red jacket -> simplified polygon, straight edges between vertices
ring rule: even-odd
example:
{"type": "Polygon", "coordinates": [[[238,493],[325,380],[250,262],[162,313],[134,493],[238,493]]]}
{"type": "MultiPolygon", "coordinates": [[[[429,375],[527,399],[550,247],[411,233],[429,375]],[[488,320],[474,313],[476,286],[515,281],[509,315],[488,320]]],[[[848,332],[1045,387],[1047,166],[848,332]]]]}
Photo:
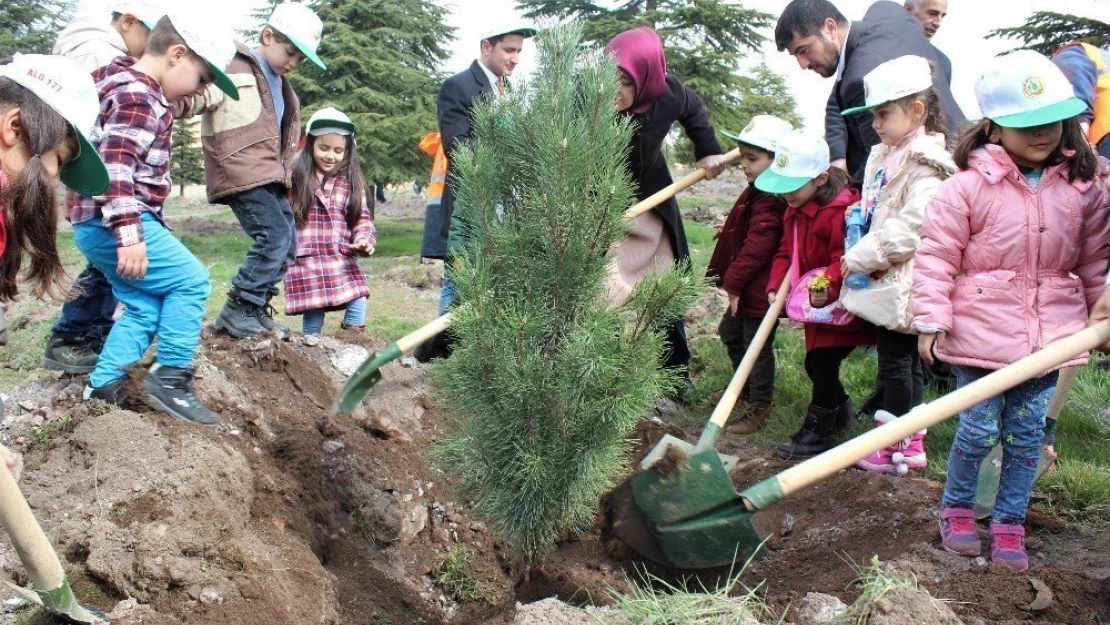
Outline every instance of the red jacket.
{"type": "MultiPolygon", "coordinates": [[[[859,192],[851,188],[845,188],[829,204],[821,206],[812,201],[798,209],[787,207],[784,220],[785,226],[781,244],[772,264],[767,292],[775,292],[787,274],[793,253],[794,228],[797,228],[797,240],[800,246],[798,257],[800,276],[815,268],[827,267],[826,274],[831,284],[829,291],[830,303],[839,297],[842,280],[840,269],[840,260],[844,253],[845,235],[845,213],[847,208],[860,199],[859,192]]],[[[829,330],[820,326],[806,324],[805,329],[806,351],[818,348],[865,345],[875,343],[875,327],[869,324],[860,329],[852,331],[829,330]]]]}
{"type": "Polygon", "coordinates": [[[707,269],[707,277],[714,279],[714,285],[740,298],[739,317],[762,317],[768,310],[766,293],[772,260],[781,243],[786,204],[780,197],[762,192],[750,184],[740,196],[726,219],[707,269]]]}

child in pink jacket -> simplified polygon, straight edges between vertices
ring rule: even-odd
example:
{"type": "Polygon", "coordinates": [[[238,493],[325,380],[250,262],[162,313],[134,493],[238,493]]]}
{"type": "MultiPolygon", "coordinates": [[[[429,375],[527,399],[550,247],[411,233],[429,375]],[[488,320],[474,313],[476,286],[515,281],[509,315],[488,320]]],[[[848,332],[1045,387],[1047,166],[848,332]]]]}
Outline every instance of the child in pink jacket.
{"type": "MultiPolygon", "coordinates": [[[[1103,293],[1110,228],[1110,170],[1102,168],[1083,136],[1076,116],[1085,109],[1061,72],[1047,58],[1028,50],[997,58],[975,84],[977,97],[985,119],[963,133],[953,157],[961,171],[944,183],[928,207],[915,267],[913,301],[921,357],[931,364],[934,355],[955,366],[958,387],[965,386],[1087,326],[1088,311],[1103,293]]],[[[1028,569],[1023,527],[1044,436],[1045,414],[1058,377],[1055,370],[963,411],[953,444],[939,522],[944,549],[964,555],[977,556],[981,549],[973,508],[979,470],[990,449],[1001,441],[1004,452],[1001,480],[990,529],[992,563],[1016,569],[1028,569]]],[[[1062,366],[1085,364],[1086,354],[1062,366]]]]}

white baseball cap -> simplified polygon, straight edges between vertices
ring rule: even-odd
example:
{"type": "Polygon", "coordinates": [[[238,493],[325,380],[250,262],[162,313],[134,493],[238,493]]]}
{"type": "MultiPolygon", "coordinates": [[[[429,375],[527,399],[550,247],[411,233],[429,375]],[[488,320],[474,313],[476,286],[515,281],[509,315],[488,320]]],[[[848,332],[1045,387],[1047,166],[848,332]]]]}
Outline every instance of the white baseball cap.
{"type": "Polygon", "coordinates": [[[778,139],[774,163],[755,180],[756,189],[775,194],[790,193],[796,191],[815,178],[828,171],[830,164],[830,149],[822,136],[801,131],[794,131],[778,139]]]}
{"type": "Polygon", "coordinates": [[[932,87],[932,71],[926,58],[914,55],[906,55],[884,62],[866,74],[863,81],[865,105],[844,109],[840,114],[844,116],[859,113],[908,96],[920,93],[932,87]]]}
{"type": "Polygon", "coordinates": [[[167,15],[171,24],[192,51],[203,59],[212,71],[214,84],[222,91],[234,100],[239,100],[238,89],[225,72],[236,52],[233,32],[219,20],[201,18],[196,13],[173,9],[167,15]]]}
{"type": "Polygon", "coordinates": [[[1045,56],[1030,50],[1020,50],[991,60],[987,68],[976,82],[975,91],[978,102],[984,116],[999,126],[1015,128],[1033,127],[1067,119],[1080,114],[1086,109],[1086,105],[1076,97],[1072,86],[1062,71],[1045,56]]]}
{"type": "Polygon", "coordinates": [[[354,134],[355,128],[349,117],[334,107],[325,107],[314,113],[309,120],[305,130],[307,134],[315,136],[326,134],[336,134],[345,136],[354,134]]]}
{"type": "Polygon", "coordinates": [[[522,23],[500,23],[490,27],[482,33],[481,40],[487,40],[495,37],[512,34],[520,35],[525,38],[530,38],[535,36],[538,31],[534,26],[522,23]]]}
{"type": "Polygon", "coordinates": [[[271,14],[267,24],[287,37],[294,46],[311,61],[322,69],[326,69],[325,65],[318,55],[317,51],[321,41],[323,24],[319,17],[306,5],[293,2],[286,2],[277,6],[271,14]]]}
{"type": "Polygon", "coordinates": [[[149,29],[153,29],[157,23],[167,12],[157,3],[152,0],[113,0],[110,4],[110,9],[113,13],[128,14],[137,18],[145,24],[149,29]]]}
{"type": "Polygon", "coordinates": [[[775,152],[778,139],[794,130],[793,126],[788,122],[772,115],[755,115],[745,128],[737,135],[722,131],[722,135],[734,141],[754,146],[773,153],[775,152]]]}
{"type": "Polygon", "coordinates": [[[0,66],[0,77],[8,78],[29,90],[64,118],[75,130],[79,147],[78,154],[63,167],[60,173],[61,181],[68,187],[85,196],[93,196],[103,194],[110,184],[106,167],[99,153],[88,139],[96,123],[100,110],[98,94],[90,73],[68,58],[52,55],[22,54],[16,53],[9,64],[0,66]]]}

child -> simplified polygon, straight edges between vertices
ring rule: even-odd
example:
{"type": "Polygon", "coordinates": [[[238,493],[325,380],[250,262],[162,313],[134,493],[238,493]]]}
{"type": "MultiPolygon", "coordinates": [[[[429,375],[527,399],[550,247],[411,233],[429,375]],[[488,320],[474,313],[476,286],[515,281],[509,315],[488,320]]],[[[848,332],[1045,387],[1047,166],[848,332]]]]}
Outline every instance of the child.
{"type": "Polygon", "coordinates": [[[259,36],[259,45],[251,50],[239,42],[229,72],[244,96],[236,102],[226,98],[217,90],[210,89],[186,105],[184,115],[204,114],[202,143],[205,155],[205,177],[209,202],[228,203],[243,229],[254,241],[238,274],[234,277],[228,299],[215,324],[237,339],[277,330],[285,337],[289,329],[274,324],[270,300],[279,293],[277,287],[296,258],[295,221],[288,199],[295,153],[300,136],[300,103],[287,77],[306,57],[322,69],[326,68],[316,53],[321,38],[322,22],[306,5],[288,2],[277,5],[259,36]]]}
{"type": "MultiPolygon", "coordinates": [[[[63,304],[61,317],[52,327],[43,358],[43,368],[78,374],[90,373],[95,366],[105,338],[112,326],[117,303],[107,279],[93,265],[88,265],[78,278],[70,300],[63,304]]],[[[144,53],[150,30],[165,12],[145,0],[117,0],[111,4],[112,15],[109,23],[103,20],[76,19],[60,33],[53,49],[53,54],[64,56],[74,61],[88,73],[108,64],[115,58],[122,55],[138,57],[144,53]]]]}
{"type": "Polygon", "coordinates": [[[303,314],[303,334],[320,334],[328,310],[346,309],[341,327],[361,329],[365,326],[366,303],[369,292],[365,277],[358,264],[355,255],[373,255],[376,239],[376,232],[356,149],[353,124],[345,114],[331,107],[316,112],[308,122],[306,142],[295,163],[292,181],[292,208],[298,229],[296,259],[284,279],[286,315],[303,314]]]}
{"type": "Polygon", "coordinates": [[[126,310],[110,332],[85,392],[85,399],[96,398],[119,405],[126,402],[124,387],[128,369],[136,364],[158,335],[157,361],[143,381],[146,403],[175,417],[205,425],[216,425],[220,419],[200,402],[193,391],[193,360],[199,343],[205,303],[210,290],[207,270],[163,225],[162,206],[171,189],[169,174],[172,116],[169,108],[186,96],[197,93],[210,81],[237,98],[235,87],[222,71],[234,53],[231,32],[176,12],[160,20],[150,35],[147,50],[140,59],[120,57],[94,74],[100,98],[100,109],[92,139],[111,171],[111,186],[103,195],[79,195],[67,199],[77,247],[111,282],[115,296],[125,304],[126,310]]]}
{"type": "MultiPolygon", "coordinates": [[[[714,279],[714,285],[727,291],[729,303],[718,328],[719,335],[727,350],[734,369],[738,367],[768,309],[765,293],[772,259],[780,244],[786,205],[781,198],[758,190],[753,183],[773,162],[776,140],[794,130],[788,122],[769,115],[757,115],[739,135],[723,134],[737,142],[741,155],[741,165],[749,184],[737,200],[721,231],[707,271],[707,277],[714,279]]],[[[775,360],[773,348],[774,336],[773,331],[756,361],[742,396],[740,421],[726,428],[729,433],[745,435],[758,431],[771,413],[774,386],[775,360]]]]}
{"type": "MultiPolygon", "coordinates": [[[[1106,169],[1100,172],[1096,157],[1081,132],[1077,117],[1085,108],[1061,72],[1046,58],[1031,51],[1021,51],[994,59],[976,83],[976,94],[985,119],[964,132],[953,155],[961,171],[944,183],[928,207],[915,271],[913,303],[921,357],[928,363],[935,356],[954,365],[959,388],[1086,327],[1088,312],[1103,292],[1110,227],[1106,169]]],[[[1002,472],[990,529],[992,563],[1021,570],[1029,567],[1023,528],[1044,434],[1045,414],[1058,376],[1054,370],[962,411],[952,448],[939,522],[943,548],[962,555],[977,556],[982,549],[972,509],[982,460],[998,441],[1004,446],[1002,472]]],[[[1085,353],[1060,367],[1086,363],[1085,353]]]]}
{"type": "MultiPolygon", "coordinates": [[[[928,60],[917,56],[904,56],[883,63],[864,77],[867,105],[843,111],[844,116],[872,110],[872,125],[882,142],[872,148],[865,169],[861,206],[864,219],[870,226],[867,234],[843,254],[841,275],[858,274],[869,278],[865,288],[846,288],[840,296],[843,307],[877,326],[878,386],[882,391],[881,409],[874,416],[880,425],[907,413],[923,401],[924,371],[917,349],[917,338],[910,330],[912,322],[911,295],[913,279],[913,257],[920,242],[920,231],[926,205],[944,180],[953,174],[956,168],[945,146],[945,135],[939,103],[932,87],[932,71],[928,60]]],[[[905,441],[871,455],[857,464],[868,471],[894,474],[925,467],[924,429],[905,441]]]]}
{"type": "MultiPolygon", "coordinates": [[[[829,147],[821,137],[795,131],[780,139],[777,145],[774,163],[756,179],[755,186],[765,192],[783,195],[788,206],[784,219],[784,234],[771,268],[766,297],[770,303],[789,272],[793,283],[801,275],[816,268],[827,267],[825,274],[830,284],[826,293],[810,295],[812,307],[823,307],[836,301],[841,285],[840,259],[844,251],[845,210],[859,199],[858,192],[848,187],[848,177],[844,170],[830,166],[829,147]]],[[[839,378],[840,364],[855,347],[874,342],[874,329],[868,325],[859,329],[841,330],[807,324],[805,328],[806,371],[812,382],[812,398],[802,427],[789,441],[779,446],[778,455],[785,459],[802,459],[820,454],[833,446],[836,432],[850,426],[854,413],[851,402],[839,378]]]]}

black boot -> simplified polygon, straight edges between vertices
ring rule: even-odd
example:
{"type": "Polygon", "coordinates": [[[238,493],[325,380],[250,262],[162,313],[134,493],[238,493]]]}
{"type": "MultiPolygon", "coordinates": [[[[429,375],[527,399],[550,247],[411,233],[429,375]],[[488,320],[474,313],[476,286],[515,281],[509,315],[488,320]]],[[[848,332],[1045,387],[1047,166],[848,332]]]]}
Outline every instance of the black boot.
{"type": "Polygon", "coordinates": [[[206,426],[214,426],[219,424],[219,416],[207,408],[196,395],[193,386],[194,373],[192,368],[173,367],[154,364],[143,381],[143,388],[147,393],[145,400],[152,407],[179,419],[206,426]]]}
{"type": "Polygon", "coordinates": [[[43,367],[50,370],[58,370],[73,374],[87,374],[93,371],[98,361],[99,351],[103,344],[102,340],[96,342],[88,337],[56,333],[51,335],[48,341],[42,363],[43,367]]]}
{"type": "Polygon", "coordinates": [[[291,335],[289,328],[282,324],[278,324],[273,317],[275,310],[268,302],[264,305],[256,308],[256,316],[261,326],[268,332],[273,332],[276,328],[279,333],[282,340],[288,340],[291,335]]]}
{"type": "Polygon", "coordinates": [[[846,398],[838,408],[835,426],[835,431],[838,432],[848,429],[856,425],[858,421],[857,413],[855,411],[850,398],[846,398]]]}
{"type": "Polygon", "coordinates": [[[779,457],[789,460],[797,460],[810,458],[831,449],[835,444],[834,430],[837,418],[838,411],[827,409],[811,404],[808,409],[802,428],[792,437],[790,441],[779,446],[778,451],[779,457]]]}
{"type": "Polygon", "coordinates": [[[229,294],[228,298],[215,323],[218,328],[222,329],[235,338],[242,338],[254,336],[263,333],[266,329],[259,320],[258,306],[237,296],[229,294]]]}

